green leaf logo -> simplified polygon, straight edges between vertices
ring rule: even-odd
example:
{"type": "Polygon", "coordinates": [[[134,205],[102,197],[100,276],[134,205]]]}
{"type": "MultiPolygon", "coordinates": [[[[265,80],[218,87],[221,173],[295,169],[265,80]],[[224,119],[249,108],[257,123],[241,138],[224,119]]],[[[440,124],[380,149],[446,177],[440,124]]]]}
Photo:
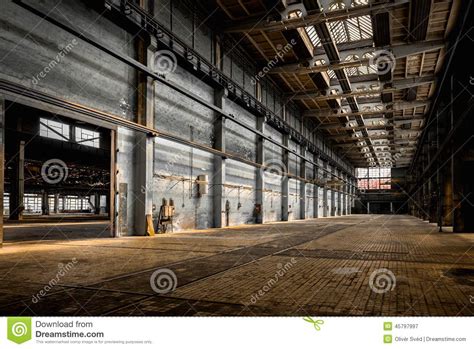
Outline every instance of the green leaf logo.
{"type": "Polygon", "coordinates": [[[32,336],[31,323],[31,317],[11,317],[7,319],[7,337],[9,340],[18,344],[21,344],[27,341],[31,340],[32,336]]]}
{"type": "Polygon", "coordinates": [[[317,331],[319,331],[321,330],[321,326],[319,326],[324,324],[324,321],[319,319],[315,320],[308,316],[306,317],[304,317],[303,320],[307,322],[312,323],[314,327],[317,331]]]}

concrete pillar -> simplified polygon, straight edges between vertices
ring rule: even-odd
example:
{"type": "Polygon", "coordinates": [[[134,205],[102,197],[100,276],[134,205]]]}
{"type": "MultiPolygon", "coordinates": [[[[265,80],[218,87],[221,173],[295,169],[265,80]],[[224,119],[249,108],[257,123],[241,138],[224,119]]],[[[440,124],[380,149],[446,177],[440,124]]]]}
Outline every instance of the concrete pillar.
{"type": "MultiPolygon", "coordinates": [[[[324,184],[323,193],[323,217],[328,217],[328,213],[329,209],[328,204],[328,188],[327,184],[324,184]]],[[[323,176],[326,182],[329,176],[327,171],[325,171],[324,172],[323,176]]],[[[328,164],[325,160],[323,163],[323,168],[326,170],[327,170],[328,166],[328,164]]]]}
{"type": "MultiPolygon", "coordinates": [[[[47,191],[43,191],[42,194],[42,215],[49,215],[50,213],[49,199],[49,195],[47,191]]],[[[82,199],[81,201],[81,210],[82,208],[82,199]]],[[[79,199],[81,199],[80,197],[79,199]]]]}
{"type": "Polygon", "coordinates": [[[25,147],[25,141],[17,141],[17,147],[14,152],[14,157],[11,161],[14,169],[12,170],[13,176],[11,183],[10,202],[10,220],[21,220],[23,215],[24,205],[24,169],[25,147]]]}
{"type": "MultiPolygon", "coordinates": [[[[306,161],[303,159],[299,159],[301,160],[300,165],[300,177],[304,179],[300,183],[300,218],[302,219],[306,219],[306,165],[306,161]]],[[[300,154],[304,157],[306,157],[306,146],[302,145],[300,147],[300,154]]]]}
{"type": "MultiPolygon", "coordinates": [[[[135,158],[135,173],[134,208],[134,224],[135,228],[134,235],[147,235],[147,230],[146,215],[152,215],[153,205],[153,178],[154,138],[138,131],[136,135],[135,158]]],[[[138,92],[137,111],[137,122],[150,128],[154,128],[155,96],[155,85],[151,78],[143,77],[139,81],[138,92]]],[[[143,41],[139,46],[139,60],[149,68],[154,70],[155,53],[157,50],[156,38],[151,38],[148,43],[143,41]]]]}
{"type": "Polygon", "coordinates": [[[56,214],[60,213],[59,212],[59,195],[58,193],[54,193],[54,205],[53,212],[56,214]]]}
{"type": "Polygon", "coordinates": [[[450,160],[443,170],[442,182],[442,190],[443,194],[442,195],[441,222],[442,226],[452,226],[453,222],[453,190],[452,161],[450,160]]]}
{"type": "MultiPolygon", "coordinates": [[[[226,226],[225,196],[225,192],[224,187],[226,179],[226,159],[219,155],[215,155],[214,159],[213,178],[213,205],[214,227],[220,228],[226,226]]],[[[225,152],[226,119],[217,114],[214,124],[214,149],[225,152]]],[[[214,102],[217,107],[224,109],[227,93],[228,93],[226,89],[216,89],[214,95],[214,102]]]]}
{"type": "MultiPolygon", "coordinates": [[[[260,168],[256,168],[256,188],[255,192],[256,194],[256,223],[260,224],[264,223],[264,191],[265,189],[263,172],[260,168]]],[[[263,137],[257,136],[256,153],[256,162],[262,166],[265,162],[265,142],[263,137]]],[[[260,115],[257,119],[257,130],[264,134],[265,134],[265,118],[260,115]]]]}
{"type": "MultiPolygon", "coordinates": [[[[332,216],[336,216],[336,202],[335,187],[333,184],[331,187],[331,200],[330,215],[332,216]]],[[[334,166],[332,166],[331,169],[331,181],[333,181],[337,178],[335,178],[336,170],[334,166]]]]}
{"type": "Polygon", "coordinates": [[[348,187],[346,182],[347,180],[347,176],[344,174],[342,174],[343,183],[342,190],[342,196],[343,194],[342,201],[342,215],[347,215],[347,189],[348,187]]]}
{"type": "MultiPolygon", "coordinates": [[[[343,211],[343,204],[342,206],[343,199],[343,195],[342,191],[343,185],[339,185],[337,186],[338,190],[338,196],[336,210],[338,216],[341,216],[343,211]]],[[[340,175],[338,176],[341,177],[342,177],[342,171],[340,171],[336,169],[336,174],[340,175]]],[[[340,180],[339,178],[338,180],[340,180]]]]}
{"type": "Polygon", "coordinates": [[[346,178],[348,182],[346,187],[347,189],[347,197],[346,195],[347,201],[347,215],[349,215],[351,214],[352,198],[352,184],[350,176],[348,175],[346,178]]]}
{"type": "MultiPolygon", "coordinates": [[[[463,207],[466,203],[464,198],[467,197],[462,195],[464,190],[463,189],[464,184],[463,181],[463,164],[462,157],[457,154],[453,154],[451,162],[452,162],[452,187],[453,189],[452,194],[453,211],[452,215],[453,227],[453,232],[464,232],[465,228],[464,221],[462,213],[463,207]]],[[[471,181],[473,179],[469,176],[471,181]]]]}
{"type": "Polygon", "coordinates": [[[100,195],[99,193],[95,193],[94,196],[94,213],[96,214],[100,214],[100,195]]]}
{"type": "MultiPolygon", "coordinates": [[[[313,217],[318,219],[319,215],[319,186],[315,184],[313,186],[313,194],[314,192],[313,199],[313,217]]],[[[319,155],[314,153],[313,160],[315,164],[313,170],[313,179],[318,179],[319,177],[319,165],[318,167],[319,155]]]]}
{"type": "Polygon", "coordinates": [[[394,213],[393,206],[393,202],[390,202],[390,213],[393,214],[394,213]]]}
{"type": "Polygon", "coordinates": [[[367,202],[367,214],[370,214],[370,202],[367,202]]]}
{"type": "MultiPolygon", "coordinates": [[[[289,209],[289,178],[287,174],[283,174],[282,183],[282,221],[288,221],[289,209]]],[[[289,170],[289,153],[287,150],[283,150],[283,155],[282,159],[283,169],[285,169],[288,174],[289,170]]],[[[289,135],[285,134],[283,136],[283,145],[287,147],[289,146],[289,135]]]]}
{"type": "Polygon", "coordinates": [[[4,136],[5,114],[5,102],[4,98],[0,96],[0,215],[1,213],[0,220],[0,249],[3,244],[3,224],[4,214],[3,216],[4,208],[4,174],[5,154],[4,147],[5,141],[4,136]]]}

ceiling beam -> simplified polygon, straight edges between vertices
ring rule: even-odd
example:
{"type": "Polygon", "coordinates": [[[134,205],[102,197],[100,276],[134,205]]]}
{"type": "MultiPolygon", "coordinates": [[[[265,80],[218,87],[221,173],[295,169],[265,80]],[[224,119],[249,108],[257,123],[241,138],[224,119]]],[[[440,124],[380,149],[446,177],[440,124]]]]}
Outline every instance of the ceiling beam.
{"type": "MultiPolygon", "coordinates": [[[[339,147],[340,146],[344,147],[346,146],[357,147],[356,143],[362,141],[366,141],[367,139],[366,138],[368,137],[359,137],[357,138],[352,138],[349,140],[337,143],[334,143],[334,145],[339,147]]],[[[380,140],[387,140],[387,136],[373,136],[369,138],[373,141],[380,140]]],[[[403,138],[403,140],[415,140],[418,138],[418,134],[417,136],[412,136],[403,138]]],[[[376,144],[374,144],[374,148],[375,147],[379,146],[376,144]]]]}
{"type": "MultiPolygon", "coordinates": [[[[432,83],[435,81],[435,75],[416,78],[399,79],[391,82],[391,87],[380,89],[361,91],[353,91],[349,93],[330,94],[326,93],[329,91],[322,91],[318,89],[314,89],[289,93],[287,93],[288,98],[293,100],[302,99],[313,99],[316,101],[323,101],[333,99],[338,99],[350,97],[380,95],[380,93],[389,92],[394,92],[394,91],[422,85],[432,83]]],[[[357,84],[352,83],[352,87],[357,87],[357,84]]]]}
{"type": "MultiPolygon", "coordinates": [[[[346,134],[332,135],[333,140],[334,139],[341,139],[345,140],[346,139],[350,139],[356,141],[366,140],[367,138],[376,139],[386,139],[388,136],[389,132],[384,129],[380,131],[385,131],[385,134],[377,136],[378,135],[373,135],[357,137],[348,137],[346,134]]],[[[408,139],[413,138],[412,135],[416,138],[417,137],[417,133],[421,132],[421,130],[398,130],[397,135],[408,135],[410,136],[402,139],[408,139]]]]}
{"type": "Polygon", "coordinates": [[[387,107],[383,110],[365,110],[354,112],[346,112],[341,107],[339,110],[335,110],[327,108],[323,109],[311,109],[304,111],[303,115],[309,117],[327,118],[350,117],[356,117],[362,115],[381,115],[388,112],[392,112],[395,110],[401,110],[409,108],[414,108],[421,107],[429,105],[430,101],[428,100],[417,100],[415,101],[404,101],[389,103],[385,105],[387,107]]]}
{"type": "Polygon", "coordinates": [[[317,10],[309,11],[306,16],[295,18],[277,18],[270,16],[258,16],[240,21],[235,21],[231,24],[223,29],[224,32],[231,33],[263,31],[281,31],[299,28],[331,22],[338,21],[361,16],[375,14],[379,11],[384,11],[405,5],[411,0],[381,0],[374,4],[372,0],[369,5],[358,6],[329,12],[317,10]]]}
{"type": "Polygon", "coordinates": [[[319,65],[315,64],[322,59],[326,62],[331,61],[325,54],[315,56],[309,60],[300,62],[279,65],[270,70],[270,74],[284,73],[305,74],[313,72],[321,72],[331,70],[342,69],[356,67],[367,66],[376,64],[378,60],[377,55],[381,52],[391,52],[393,57],[387,56],[387,60],[398,59],[435,50],[438,50],[445,47],[445,42],[442,40],[432,40],[408,44],[389,46],[367,49],[355,49],[340,52],[341,61],[337,63],[319,65]],[[356,54],[360,59],[348,61],[345,61],[345,58],[356,54]],[[373,53],[375,58],[360,58],[367,53],[373,53]]]}

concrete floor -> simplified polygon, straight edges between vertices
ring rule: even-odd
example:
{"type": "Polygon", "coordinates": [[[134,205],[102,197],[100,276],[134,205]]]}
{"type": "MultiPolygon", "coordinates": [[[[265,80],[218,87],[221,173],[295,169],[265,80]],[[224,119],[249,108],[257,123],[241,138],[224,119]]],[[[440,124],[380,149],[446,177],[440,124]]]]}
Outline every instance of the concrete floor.
{"type": "Polygon", "coordinates": [[[353,215],[311,220],[169,234],[151,237],[80,239],[72,233],[67,235],[75,240],[52,240],[37,242],[6,242],[0,252],[0,315],[250,315],[474,315],[474,234],[438,233],[436,226],[409,216],[377,215],[353,215]],[[150,284],[150,277],[159,268],[169,268],[176,276],[177,288],[170,293],[156,294],[150,284]],[[33,296],[38,294],[53,279],[58,283],[33,302],[33,296]],[[72,264],[70,268],[58,277],[58,271],[72,264]]]}

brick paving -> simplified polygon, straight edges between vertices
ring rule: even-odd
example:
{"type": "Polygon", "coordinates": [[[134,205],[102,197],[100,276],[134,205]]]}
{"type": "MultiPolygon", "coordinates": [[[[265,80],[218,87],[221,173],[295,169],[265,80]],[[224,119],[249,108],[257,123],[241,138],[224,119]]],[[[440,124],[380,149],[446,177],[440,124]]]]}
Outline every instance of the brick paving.
{"type": "Polygon", "coordinates": [[[0,251],[0,315],[89,315],[133,316],[154,315],[173,316],[243,315],[425,315],[448,316],[474,315],[474,234],[439,233],[436,226],[409,216],[377,215],[354,215],[348,216],[199,231],[180,232],[152,237],[135,237],[116,239],[53,240],[38,242],[6,243],[0,251]],[[164,268],[171,270],[176,277],[176,290],[159,295],[151,287],[150,278],[155,271],[164,268]],[[74,258],[78,262],[57,280],[57,284],[36,302],[31,299],[57,275],[58,269],[74,258]]]}

